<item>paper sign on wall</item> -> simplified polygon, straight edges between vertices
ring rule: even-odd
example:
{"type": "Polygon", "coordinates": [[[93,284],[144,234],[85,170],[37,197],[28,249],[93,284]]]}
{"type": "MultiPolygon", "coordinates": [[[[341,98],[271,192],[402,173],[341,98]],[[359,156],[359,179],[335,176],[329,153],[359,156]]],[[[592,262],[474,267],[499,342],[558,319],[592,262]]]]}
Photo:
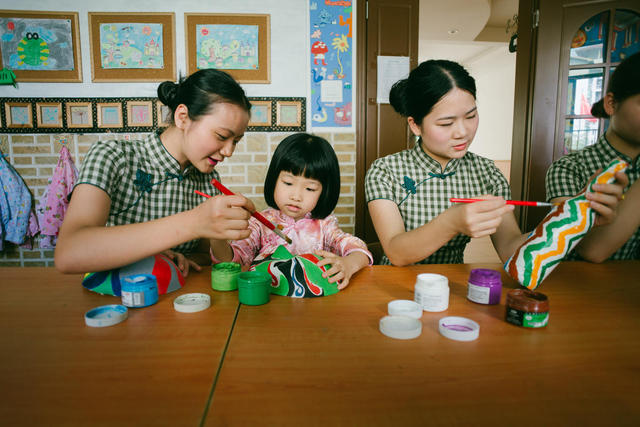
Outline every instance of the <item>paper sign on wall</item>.
{"type": "Polygon", "coordinates": [[[410,58],[401,56],[377,56],[377,103],[389,103],[389,93],[392,86],[395,83],[399,80],[406,78],[409,74],[410,68],[410,58]]]}

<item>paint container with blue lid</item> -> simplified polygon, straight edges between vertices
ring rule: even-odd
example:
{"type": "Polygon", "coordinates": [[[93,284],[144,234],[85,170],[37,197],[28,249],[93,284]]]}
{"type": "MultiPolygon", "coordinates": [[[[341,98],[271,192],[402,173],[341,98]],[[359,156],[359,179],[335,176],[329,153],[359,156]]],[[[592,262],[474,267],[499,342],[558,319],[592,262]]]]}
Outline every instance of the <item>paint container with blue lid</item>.
{"type": "Polygon", "coordinates": [[[150,274],[137,274],[125,276],[122,280],[121,286],[122,304],[128,307],[145,307],[157,303],[159,294],[156,277],[150,274]]]}

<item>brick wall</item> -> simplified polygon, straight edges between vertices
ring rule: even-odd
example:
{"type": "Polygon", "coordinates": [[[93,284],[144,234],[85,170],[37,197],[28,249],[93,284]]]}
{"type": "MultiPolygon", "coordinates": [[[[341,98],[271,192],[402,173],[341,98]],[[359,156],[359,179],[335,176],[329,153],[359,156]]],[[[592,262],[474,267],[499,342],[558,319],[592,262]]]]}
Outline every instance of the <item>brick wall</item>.
{"type": "MultiPolygon", "coordinates": [[[[22,177],[34,196],[35,206],[43,195],[57,163],[61,140],[65,140],[78,170],[84,157],[93,143],[115,138],[131,139],[142,138],[144,134],[31,134],[27,135],[5,134],[0,136],[0,149],[7,159],[22,177]]],[[[272,154],[279,142],[290,133],[247,133],[244,139],[238,146],[233,156],[217,168],[223,181],[232,191],[244,194],[254,202],[260,210],[266,207],[262,194],[264,178],[272,154]]],[[[356,156],[355,133],[316,133],[329,141],[336,151],[341,167],[341,196],[334,212],[344,230],[353,234],[355,222],[355,166],[356,156]]],[[[26,249],[4,241],[4,248],[0,253],[0,266],[53,266],[53,249],[40,249],[36,237],[33,249],[26,249]]]]}

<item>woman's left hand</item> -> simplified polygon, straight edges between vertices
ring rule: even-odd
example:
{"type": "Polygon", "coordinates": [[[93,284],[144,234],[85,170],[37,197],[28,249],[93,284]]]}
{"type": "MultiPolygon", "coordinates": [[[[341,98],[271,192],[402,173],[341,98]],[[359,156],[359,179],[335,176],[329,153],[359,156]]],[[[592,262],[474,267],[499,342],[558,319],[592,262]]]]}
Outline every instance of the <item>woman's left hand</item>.
{"type": "Polygon", "coordinates": [[[590,205],[597,213],[595,225],[605,225],[613,222],[616,216],[617,206],[622,197],[624,189],[628,184],[629,180],[626,174],[618,171],[615,175],[615,182],[608,184],[594,184],[592,188],[594,192],[586,192],[585,197],[591,202],[590,205]]]}
{"type": "Polygon", "coordinates": [[[161,253],[170,258],[176,265],[184,277],[188,276],[190,268],[191,267],[197,271],[201,271],[201,267],[193,261],[187,258],[183,254],[170,250],[166,250],[161,253]]]}

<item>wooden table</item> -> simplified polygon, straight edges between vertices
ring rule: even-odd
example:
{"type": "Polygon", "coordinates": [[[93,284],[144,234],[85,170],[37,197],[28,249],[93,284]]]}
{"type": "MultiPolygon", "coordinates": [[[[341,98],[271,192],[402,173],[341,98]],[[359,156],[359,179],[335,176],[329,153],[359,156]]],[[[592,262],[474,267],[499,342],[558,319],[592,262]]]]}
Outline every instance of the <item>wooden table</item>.
{"type": "Polygon", "coordinates": [[[345,291],[327,298],[298,300],[274,296],[269,304],[255,307],[241,307],[206,418],[206,425],[320,425],[325,426],[396,425],[640,425],[640,262],[593,264],[566,261],[553,271],[540,288],[550,299],[550,322],[545,329],[525,329],[504,322],[506,292],[517,285],[503,273],[503,292],[501,305],[489,306],[472,303],[466,299],[466,281],[472,268],[481,267],[501,270],[501,265],[437,265],[400,268],[376,266],[360,272],[345,291]],[[378,320],[386,314],[388,302],[395,299],[412,299],[416,274],[423,272],[441,273],[449,277],[451,293],[449,309],[443,313],[423,313],[423,334],[415,340],[394,340],[379,333],[378,320]],[[448,314],[469,317],[481,325],[479,340],[471,342],[454,342],[438,334],[437,321],[448,314]]]}
{"type": "Polygon", "coordinates": [[[87,327],[84,322],[84,312],[101,305],[121,303],[120,298],[100,295],[83,289],[79,275],[61,275],[51,268],[0,268],[0,338],[0,424],[8,426],[21,425],[198,425],[207,407],[215,377],[239,305],[235,294],[215,293],[210,309],[197,313],[178,313],[173,308],[173,301],[178,295],[193,292],[207,292],[211,294],[209,271],[190,275],[183,289],[161,297],[155,306],[129,309],[129,319],[115,326],[100,328],[87,327]]]}

